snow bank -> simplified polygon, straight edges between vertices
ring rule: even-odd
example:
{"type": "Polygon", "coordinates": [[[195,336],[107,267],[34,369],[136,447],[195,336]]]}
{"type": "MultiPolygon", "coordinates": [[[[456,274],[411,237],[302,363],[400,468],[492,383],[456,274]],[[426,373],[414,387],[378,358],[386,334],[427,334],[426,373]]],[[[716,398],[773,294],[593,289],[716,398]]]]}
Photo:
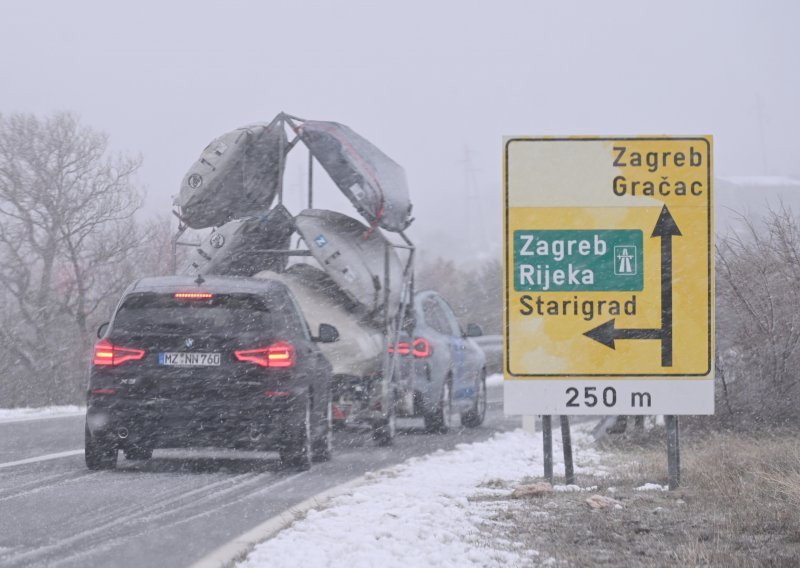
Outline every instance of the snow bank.
{"type": "Polygon", "coordinates": [[[85,414],[87,408],[74,405],[67,405],[65,406],[58,406],[35,408],[16,408],[10,409],[4,408],[0,408],[0,423],[14,422],[55,418],[70,416],[75,416],[85,414]]]}
{"type": "Polygon", "coordinates": [[[491,374],[486,379],[486,386],[498,386],[503,385],[504,378],[503,374],[491,374]]]}
{"type": "Polygon", "coordinates": [[[635,488],[636,491],[668,491],[668,485],[662,485],[648,482],[641,486],[635,488]]]}
{"type": "MultiPolygon", "coordinates": [[[[461,444],[451,452],[440,451],[422,458],[413,458],[402,464],[365,476],[364,484],[348,493],[334,498],[324,510],[311,510],[306,517],[259,546],[238,567],[244,568],[314,566],[404,568],[411,566],[501,566],[527,564],[538,552],[492,548],[493,542],[479,539],[479,525],[496,512],[484,502],[469,498],[492,494],[508,496],[514,484],[526,477],[541,475],[543,469],[542,436],[534,436],[518,431],[498,434],[488,441],[470,445],[461,444]]],[[[573,437],[577,473],[604,474],[603,468],[599,466],[599,454],[589,447],[592,439],[584,425],[574,428],[573,437]]],[[[563,473],[563,464],[556,463],[554,469],[563,473]]],[[[554,446],[558,446],[558,436],[554,436],[554,446]]]]}

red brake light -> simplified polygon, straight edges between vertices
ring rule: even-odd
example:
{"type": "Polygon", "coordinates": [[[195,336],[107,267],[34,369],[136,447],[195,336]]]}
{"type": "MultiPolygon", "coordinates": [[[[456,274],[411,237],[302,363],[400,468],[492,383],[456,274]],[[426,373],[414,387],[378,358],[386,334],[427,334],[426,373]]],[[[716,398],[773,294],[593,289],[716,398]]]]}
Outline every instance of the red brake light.
{"type": "Polygon", "coordinates": [[[432,352],[432,347],[430,343],[427,339],[423,338],[416,338],[413,343],[413,355],[418,358],[426,358],[431,356],[432,352]]]}
{"type": "MultiPolygon", "coordinates": [[[[407,342],[401,342],[397,344],[397,353],[401,355],[407,355],[411,353],[411,345],[407,342]]],[[[388,352],[393,354],[395,350],[393,345],[390,344],[388,347],[388,352]]]]}
{"type": "Polygon", "coordinates": [[[96,344],[94,351],[93,364],[99,366],[116,366],[128,361],[139,360],[143,359],[145,355],[145,351],[140,349],[121,347],[113,344],[104,338],[96,344]]]}
{"type": "Polygon", "coordinates": [[[275,398],[282,398],[289,397],[292,393],[288,391],[280,391],[268,390],[263,393],[266,397],[275,398]]]}
{"type": "Polygon", "coordinates": [[[290,343],[281,341],[273,344],[267,347],[255,349],[235,351],[234,354],[237,360],[256,364],[263,367],[274,368],[286,368],[293,367],[295,363],[295,352],[294,347],[290,343]]]}
{"type": "Polygon", "coordinates": [[[175,293],[174,296],[177,299],[199,300],[208,299],[212,299],[214,294],[208,293],[194,293],[182,292],[180,293],[175,293]]]}

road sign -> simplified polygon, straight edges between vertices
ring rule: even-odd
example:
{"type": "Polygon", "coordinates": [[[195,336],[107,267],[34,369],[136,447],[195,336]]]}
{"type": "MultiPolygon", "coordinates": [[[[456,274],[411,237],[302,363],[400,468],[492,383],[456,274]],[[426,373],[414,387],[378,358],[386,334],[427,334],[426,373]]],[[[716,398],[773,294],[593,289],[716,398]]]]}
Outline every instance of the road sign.
{"type": "Polygon", "coordinates": [[[506,138],[504,148],[505,226],[505,406],[507,414],[713,414],[713,236],[712,137],[695,137],[638,137],[506,138]]]}

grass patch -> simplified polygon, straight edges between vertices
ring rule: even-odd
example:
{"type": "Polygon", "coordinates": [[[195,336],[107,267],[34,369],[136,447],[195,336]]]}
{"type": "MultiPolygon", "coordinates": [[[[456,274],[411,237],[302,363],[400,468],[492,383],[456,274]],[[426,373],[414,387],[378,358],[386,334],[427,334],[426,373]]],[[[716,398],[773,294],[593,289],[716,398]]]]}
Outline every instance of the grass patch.
{"type": "Polygon", "coordinates": [[[586,493],[556,493],[543,500],[521,500],[508,504],[503,517],[512,523],[491,528],[496,536],[540,551],[542,558],[552,557],[558,566],[714,566],[737,567],[764,566],[800,566],[800,434],[791,430],[746,435],[731,433],[685,433],[682,440],[682,488],[673,492],[635,491],[646,482],[667,484],[666,437],[663,428],[607,439],[601,444],[607,458],[604,463],[611,473],[607,478],[578,477],[580,486],[598,485],[597,493],[612,496],[622,504],[622,509],[591,512],[585,505],[586,493]],[[613,495],[606,490],[615,487],[613,495]]]}
{"type": "Polygon", "coordinates": [[[800,437],[795,432],[777,432],[757,435],[713,434],[706,439],[695,442],[685,454],[685,483],[706,505],[721,513],[721,518],[714,528],[721,536],[747,546],[750,540],[765,540],[783,542],[795,549],[794,566],[800,565],[800,557],[796,545],[800,540],[800,516],[797,509],[800,504],[800,437]]]}

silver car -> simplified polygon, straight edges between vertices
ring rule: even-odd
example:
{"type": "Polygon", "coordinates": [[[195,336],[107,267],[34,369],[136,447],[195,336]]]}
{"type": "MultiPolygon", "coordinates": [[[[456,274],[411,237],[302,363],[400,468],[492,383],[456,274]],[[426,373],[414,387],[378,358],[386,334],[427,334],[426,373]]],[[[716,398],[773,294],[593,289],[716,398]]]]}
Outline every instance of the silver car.
{"type": "Polygon", "coordinates": [[[412,316],[404,337],[396,346],[401,360],[399,370],[413,390],[413,414],[424,418],[426,430],[430,432],[446,432],[452,425],[453,413],[459,412],[462,426],[477,427],[483,423],[486,410],[486,364],[484,352],[471,338],[482,335],[481,327],[470,323],[464,333],[451,307],[437,292],[429,290],[416,293],[412,316]]]}

